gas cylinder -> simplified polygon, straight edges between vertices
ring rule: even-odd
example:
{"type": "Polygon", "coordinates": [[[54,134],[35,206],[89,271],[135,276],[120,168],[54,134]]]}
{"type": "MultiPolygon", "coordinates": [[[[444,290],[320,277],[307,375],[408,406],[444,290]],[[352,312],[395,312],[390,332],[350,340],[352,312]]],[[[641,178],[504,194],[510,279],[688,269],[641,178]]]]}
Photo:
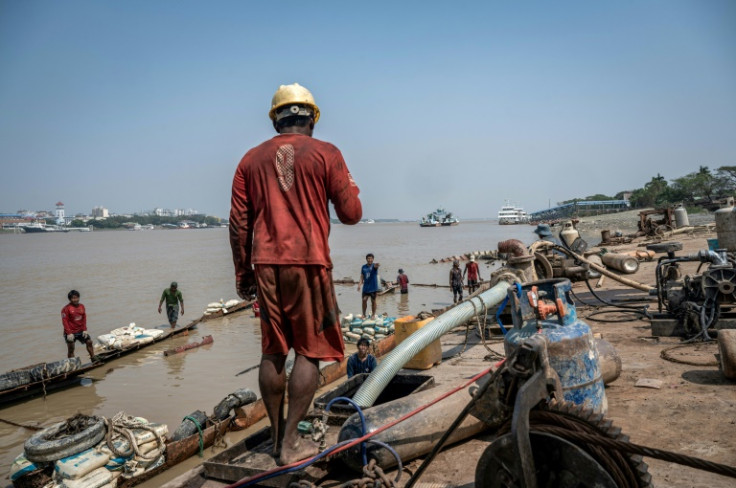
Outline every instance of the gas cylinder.
{"type": "Polygon", "coordinates": [[[560,232],[560,236],[568,248],[572,246],[575,240],[580,237],[579,233],[574,227],[571,221],[564,222],[562,231],[560,232]]]}
{"type": "Polygon", "coordinates": [[[736,214],[734,211],[734,199],[729,197],[726,204],[721,208],[715,212],[715,222],[719,248],[731,251],[736,251],[736,214]]]}
{"type": "Polygon", "coordinates": [[[690,226],[687,211],[681,203],[674,209],[674,213],[676,225],[676,228],[681,228],[690,226]]]}
{"type": "Polygon", "coordinates": [[[536,333],[542,333],[548,340],[548,350],[550,365],[557,373],[560,379],[564,400],[589,408],[597,412],[605,414],[607,410],[607,403],[598,354],[590,327],[578,318],[574,304],[570,297],[571,283],[567,278],[536,281],[522,285],[520,296],[515,288],[509,290],[513,328],[509,330],[504,339],[504,346],[507,356],[514,352],[525,339],[536,333]]]}

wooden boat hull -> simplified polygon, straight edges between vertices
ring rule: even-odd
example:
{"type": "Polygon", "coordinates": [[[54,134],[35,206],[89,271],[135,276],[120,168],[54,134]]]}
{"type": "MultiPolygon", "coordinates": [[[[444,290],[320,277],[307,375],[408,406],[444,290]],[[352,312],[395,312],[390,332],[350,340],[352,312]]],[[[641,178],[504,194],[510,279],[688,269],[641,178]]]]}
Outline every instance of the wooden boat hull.
{"type": "Polygon", "coordinates": [[[74,386],[81,379],[80,375],[100,367],[113,360],[178,335],[183,334],[196,327],[200,320],[200,318],[182,327],[168,330],[161,336],[146,344],[137,344],[126,349],[105,351],[98,354],[98,361],[84,364],[79,369],[49,378],[45,380],[21,385],[12,389],[0,391],[0,405],[51,392],[66,387],[74,386]]]}

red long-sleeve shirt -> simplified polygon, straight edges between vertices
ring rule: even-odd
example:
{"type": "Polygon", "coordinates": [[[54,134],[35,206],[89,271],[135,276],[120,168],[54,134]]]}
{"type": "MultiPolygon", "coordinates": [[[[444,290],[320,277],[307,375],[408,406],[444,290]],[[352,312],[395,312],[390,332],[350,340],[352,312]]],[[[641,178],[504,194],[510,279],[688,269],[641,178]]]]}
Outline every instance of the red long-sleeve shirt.
{"type": "Polygon", "coordinates": [[[63,308],[61,312],[63,326],[65,334],[73,334],[85,331],[87,330],[86,323],[86,311],[84,305],[80,304],[75,306],[70,303],[63,308]]]}
{"type": "Polygon", "coordinates": [[[328,240],[330,228],[328,201],[332,202],[338,218],[345,224],[356,224],[362,216],[362,207],[358,196],[359,190],[348,170],[340,151],[332,144],[301,134],[281,134],[248,151],[238,165],[233,181],[230,220],[230,239],[237,280],[241,279],[253,264],[322,265],[332,268],[328,240]]]}

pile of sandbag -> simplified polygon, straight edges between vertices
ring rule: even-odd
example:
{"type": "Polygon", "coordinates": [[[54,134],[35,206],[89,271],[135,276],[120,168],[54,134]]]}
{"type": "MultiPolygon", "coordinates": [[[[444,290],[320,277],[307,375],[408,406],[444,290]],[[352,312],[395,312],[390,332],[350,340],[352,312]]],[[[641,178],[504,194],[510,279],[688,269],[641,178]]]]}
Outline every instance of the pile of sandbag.
{"type": "Polygon", "coordinates": [[[24,452],[15,459],[11,467],[10,477],[14,487],[41,486],[48,488],[116,488],[119,478],[132,478],[163,465],[165,461],[165,441],[168,430],[166,425],[151,423],[141,417],[130,417],[121,412],[111,419],[92,416],[78,415],[41,431],[28,439],[24,445],[24,452]]]}
{"type": "Polygon", "coordinates": [[[96,341],[106,350],[123,350],[131,347],[143,345],[153,342],[164,334],[164,331],[160,329],[147,329],[137,326],[134,322],[128,326],[115,329],[108,334],[99,335],[96,341]]]}
{"type": "Polygon", "coordinates": [[[222,299],[218,302],[212,302],[208,304],[204,312],[204,315],[211,315],[215,313],[220,313],[227,314],[229,309],[243,302],[242,300],[234,299],[229,300],[226,302],[222,299]]]}
{"type": "Polygon", "coordinates": [[[348,343],[357,343],[359,339],[364,338],[368,339],[369,341],[380,340],[394,333],[395,329],[394,324],[396,317],[391,317],[381,316],[373,318],[363,318],[349,314],[342,318],[341,327],[344,341],[348,343]]]}

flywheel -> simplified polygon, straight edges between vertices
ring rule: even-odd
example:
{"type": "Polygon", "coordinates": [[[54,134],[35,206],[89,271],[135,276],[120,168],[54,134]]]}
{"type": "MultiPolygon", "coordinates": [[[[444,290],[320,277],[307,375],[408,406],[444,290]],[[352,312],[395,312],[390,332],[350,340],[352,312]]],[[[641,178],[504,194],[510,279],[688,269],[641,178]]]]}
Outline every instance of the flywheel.
{"type": "MultiPolygon", "coordinates": [[[[560,487],[565,488],[652,488],[647,465],[642,460],[641,456],[628,454],[572,439],[572,435],[565,439],[567,432],[601,436],[621,441],[628,441],[628,437],[623,434],[601,415],[565,402],[552,402],[530,412],[530,437],[538,488],[560,487]]],[[[507,423],[498,430],[497,436],[482,454],[476,467],[475,484],[476,488],[518,488],[524,485],[517,463],[513,440],[510,431],[511,425],[507,423]]]]}

